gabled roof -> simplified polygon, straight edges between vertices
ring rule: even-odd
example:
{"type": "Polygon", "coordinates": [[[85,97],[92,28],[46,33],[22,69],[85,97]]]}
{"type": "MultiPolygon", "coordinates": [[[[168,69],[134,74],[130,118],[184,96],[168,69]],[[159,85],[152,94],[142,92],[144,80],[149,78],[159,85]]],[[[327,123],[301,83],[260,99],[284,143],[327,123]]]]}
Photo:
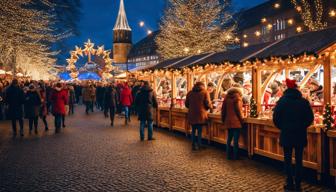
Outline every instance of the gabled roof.
{"type": "Polygon", "coordinates": [[[114,27],[113,30],[124,30],[131,31],[131,29],[128,23],[126,14],[124,5],[124,1],[122,0],[120,0],[120,5],[117,19],[114,27]]]}
{"type": "Polygon", "coordinates": [[[234,49],[216,53],[196,63],[193,64],[195,65],[214,64],[218,64],[229,61],[227,62],[238,63],[247,60],[255,56],[255,54],[273,44],[269,43],[264,43],[262,44],[252,45],[252,46],[241,48],[234,49]]]}
{"type": "Polygon", "coordinates": [[[294,55],[300,55],[305,53],[310,54],[317,54],[322,51],[326,48],[336,43],[336,27],[334,27],[319,31],[303,33],[298,35],[287,38],[277,43],[265,50],[254,56],[254,58],[262,59],[272,57],[286,57],[294,55]]]}
{"type": "Polygon", "coordinates": [[[186,57],[170,59],[162,62],[150,68],[150,70],[169,68],[177,68],[190,67],[195,65],[216,64],[220,64],[225,62],[236,63],[241,63],[248,60],[260,59],[264,59],[272,57],[288,57],[297,55],[308,54],[319,54],[327,48],[335,44],[336,44],[336,27],[332,27],[327,29],[319,31],[314,32],[310,32],[299,34],[283,40],[271,43],[267,43],[259,44],[251,46],[244,48],[239,48],[216,53],[209,53],[198,55],[186,57]]]}
{"type": "Polygon", "coordinates": [[[166,60],[146,70],[151,70],[160,69],[167,68],[167,66],[173,65],[178,63],[184,60],[185,59],[187,58],[185,57],[178,57],[180,58],[175,58],[166,60]]]}

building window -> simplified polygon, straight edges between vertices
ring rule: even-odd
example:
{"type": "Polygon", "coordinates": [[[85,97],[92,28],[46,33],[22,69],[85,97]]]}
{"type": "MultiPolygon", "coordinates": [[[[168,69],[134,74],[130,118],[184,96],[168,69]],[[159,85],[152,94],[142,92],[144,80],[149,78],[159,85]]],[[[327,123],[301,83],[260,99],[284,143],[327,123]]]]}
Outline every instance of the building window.
{"type": "Polygon", "coordinates": [[[273,23],[273,27],[275,31],[278,31],[286,29],[286,21],[283,19],[278,19],[274,22],[276,23],[273,23]]]}
{"type": "Polygon", "coordinates": [[[285,38],[287,36],[284,34],[277,34],[279,35],[275,35],[274,38],[275,41],[280,40],[285,38]]]}

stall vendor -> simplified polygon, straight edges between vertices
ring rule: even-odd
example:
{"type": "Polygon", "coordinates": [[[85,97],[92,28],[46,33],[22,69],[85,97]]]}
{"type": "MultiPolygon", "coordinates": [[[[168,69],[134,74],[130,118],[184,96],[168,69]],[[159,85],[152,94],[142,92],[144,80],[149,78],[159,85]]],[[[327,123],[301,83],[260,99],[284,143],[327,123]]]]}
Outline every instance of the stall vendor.
{"type": "Polygon", "coordinates": [[[210,98],[212,102],[213,102],[215,98],[215,94],[216,90],[215,88],[215,84],[211,82],[209,82],[207,86],[207,90],[210,95],[210,98]]]}
{"type": "Polygon", "coordinates": [[[314,102],[318,102],[319,104],[322,100],[323,102],[323,87],[318,81],[314,79],[310,79],[309,82],[309,87],[311,95],[311,100],[314,102]]]}
{"type": "Polygon", "coordinates": [[[252,85],[249,83],[245,83],[243,86],[243,104],[249,104],[251,99],[252,93],[252,85]]]}
{"type": "Polygon", "coordinates": [[[276,98],[279,99],[283,94],[282,90],[281,90],[278,82],[273,82],[270,87],[272,91],[271,96],[272,98],[276,98]]]}

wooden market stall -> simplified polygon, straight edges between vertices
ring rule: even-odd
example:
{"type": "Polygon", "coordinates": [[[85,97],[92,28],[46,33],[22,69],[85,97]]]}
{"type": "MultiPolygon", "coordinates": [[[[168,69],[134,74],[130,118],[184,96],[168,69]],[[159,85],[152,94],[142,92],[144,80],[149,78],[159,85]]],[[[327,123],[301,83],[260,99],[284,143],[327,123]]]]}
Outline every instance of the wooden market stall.
{"type": "MultiPolygon", "coordinates": [[[[204,130],[203,137],[214,142],[226,144],[227,131],[223,127],[220,116],[221,100],[221,93],[225,91],[225,80],[234,78],[236,74],[243,74],[243,82],[233,81],[240,84],[245,92],[248,88],[246,80],[250,78],[252,90],[250,95],[256,102],[259,115],[257,118],[249,116],[249,103],[246,104],[245,120],[248,125],[247,130],[242,130],[239,144],[241,149],[245,149],[250,157],[258,155],[277,160],[283,161],[283,152],[279,142],[279,130],[274,125],[272,119],[272,110],[282,93],[273,90],[284,90],[283,80],[288,77],[296,79],[303,94],[311,102],[315,115],[314,124],[308,128],[308,144],[304,152],[304,166],[317,171],[318,179],[321,173],[329,173],[336,178],[336,130],[329,130],[328,134],[324,134],[323,116],[325,104],[336,106],[336,66],[336,28],[330,28],[326,30],[301,34],[269,44],[265,44],[236,49],[220,53],[211,53],[198,56],[179,58],[157,66],[146,72],[139,72],[139,76],[150,73],[152,77],[151,81],[158,92],[159,83],[156,79],[165,79],[170,82],[171,90],[169,99],[165,102],[166,106],[160,105],[158,112],[158,121],[156,125],[189,134],[190,130],[187,119],[187,111],[184,107],[185,92],[190,91],[195,81],[203,81],[207,86],[209,82],[215,85],[213,104],[218,107],[210,116],[208,128],[204,130]],[[324,144],[325,139],[329,140],[329,150],[324,144]],[[318,92],[314,91],[314,86],[318,88],[318,92]],[[330,161],[329,165],[322,163],[330,161]]],[[[335,107],[331,107],[335,118],[335,107]]]]}

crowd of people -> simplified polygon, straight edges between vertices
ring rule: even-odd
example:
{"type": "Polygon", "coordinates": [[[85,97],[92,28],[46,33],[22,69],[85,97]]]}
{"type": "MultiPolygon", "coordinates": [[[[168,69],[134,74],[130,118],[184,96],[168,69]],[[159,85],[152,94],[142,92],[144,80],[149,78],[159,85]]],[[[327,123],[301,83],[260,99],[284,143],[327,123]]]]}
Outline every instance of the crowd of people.
{"type": "MultiPolygon", "coordinates": [[[[19,122],[21,138],[24,136],[24,124],[23,117],[29,120],[29,135],[34,130],[35,134],[38,134],[38,123],[40,118],[45,126],[45,131],[49,131],[47,116],[51,113],[54,117],[55,132],[59,133],[62,127],[66,127],[65,122],[66,115],[73,115],[75,106],[83,103],[86,107],[86,116],[95,111],[94,108],[103,112],[106,118],[110,117],[111,126],[114,126],[114,119],[116,114],[122,114],[125,119],[125,125],[129,124],[131,114],[137,114],[140,121],[139,135],[142,142],[145,138],[145,127],[148,126],[148,140],[154,140],[153,133],[153,109],[158,107],[155,91],[151,87],[149,82],[145,81],[140,81],[133,83],[100,83],[86,82],[79,84],[69,84],[58,82],[49,82],[38,81],[22,82],[15,79],[11,82],[0,83],[0,118],[12,120],[13,137],[16,137],[17,131],[16,124],[19,122]]],[[[287,178],[285,189],[294,190],[300,190],[301,186],[301,175],[303,151],[307,143],[307,128],[312,124],[314,117],[310,103],[308,100],[304,98],[295,80],[286,79],[286,88],[285,88],[274,109],[273,117],[274,125],[280,129],[280,143],[284,150],[284,156],[287,178]],[[295,151],[296,165],[295,176],[295,182],[293,181],[292,170],[292,158],[293,148],[295,151]]],[[[239,147],[238,143],[241,129],[245,126],[243,115],[244,91],[238,86],[233,86],[226,90],[221,109],[221,115],[224,126],[228,131],[227,140],[227,158],[235,160],[239,159],[238,152],[239,147]],[[231,145],[233,139],[233,151],[231,145]]],[[[198,150],[202,148],[202,128],[208,124],[208,113],[212,111],[214,107],[212,100],[214,89],[211,85],[206,90],[204,82],[196,82],[192,90],[188,92],[186,96],[185,105],[188,109],[188,121],[192,128],[191,141],[192,139],[192,150],[198,150]]],[[[274,86],[274,90],[278,87],[274,86]]]]}
{"type": "Polygon", "coordinates": [[[13,138],[17,137],[17,122],[19,125],[19,133],[22,138],[24,135],[24,119],[27,119],[29,123],[29,135],[33,132],[38,135],[39,129],[39,118],[43,122],[44,130],[48,132],[49,128],[47,117],[50,114],[54,116],[54,121],[55,133],[59,133],[61,129],[66,127],[65,121],[67,115],[73,115],[75,112],[75,106],[85,104],[85,111],[87,116],[95,110],[102,111],[106,118],[110,117],[111,126],[114,126],[115,114],[125,117],[125,126],[131,121],[131,114],[139,114],[140,126],[141,127],[140,136],[141,140],[144,140],[144,128],[147,124],[149,128],[148,139],[153,141],[153,119],[152,108],[158,106],[155,95],[148,82],[141,81],[128,83],[116,82],[107,83],[97,82],[66,83],[62,82],[25,81],[14,79],[11,81],[0,81],[0,120],[10,120],[12,125],[13,138]]]}

